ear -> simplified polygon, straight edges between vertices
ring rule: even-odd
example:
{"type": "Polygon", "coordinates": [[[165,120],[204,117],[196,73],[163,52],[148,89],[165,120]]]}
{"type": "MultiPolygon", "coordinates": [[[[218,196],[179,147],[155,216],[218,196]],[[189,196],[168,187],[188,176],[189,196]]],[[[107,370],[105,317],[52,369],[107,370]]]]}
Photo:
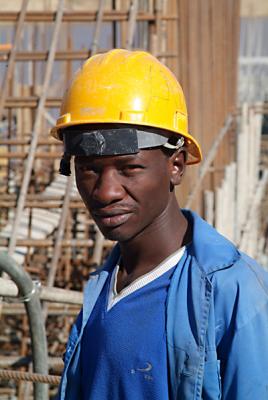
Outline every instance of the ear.
{"type": "Polygon", "coordinates": [[[181,182],[185,171],[186,165],[186,159],[187,155],[186,150],[185,148],[181,148],[178,150],[176,150],[170,158],[170,173],[171,171],[170,183],[174,186],[179,185],[181,182]]]}

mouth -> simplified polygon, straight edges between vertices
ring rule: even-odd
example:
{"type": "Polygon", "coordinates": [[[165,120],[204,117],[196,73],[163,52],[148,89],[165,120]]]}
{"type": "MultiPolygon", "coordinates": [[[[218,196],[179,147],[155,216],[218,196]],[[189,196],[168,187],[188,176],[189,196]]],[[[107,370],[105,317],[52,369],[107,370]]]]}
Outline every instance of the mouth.
{"type": "Polygon", "coordinates": [[[114,228],[119,226],[125,223],[130,217],[132,213],[129,211],[118,211],[114,210],[114,211],[107,213],[109,212],[102,212],[98,211],[96,212],[92,212],[92,217],[96,220],[97,224],[107,228],[114,228]]]}

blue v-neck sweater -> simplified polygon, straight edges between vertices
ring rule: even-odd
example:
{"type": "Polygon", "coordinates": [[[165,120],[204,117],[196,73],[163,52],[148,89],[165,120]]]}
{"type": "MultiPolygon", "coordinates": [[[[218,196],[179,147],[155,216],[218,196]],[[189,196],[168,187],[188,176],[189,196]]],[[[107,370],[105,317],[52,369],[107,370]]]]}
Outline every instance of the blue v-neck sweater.
{"type": "Polygon", "coordinates": [[[120,400],[124,399],[133,400],[141,399],[160,400],[169,400],[168,385],[167,354],[166,343],[166,318],[165,314],[166,304],[166,299],[171,277],[175,266],[162,275],[146,285],[123,298],[107,312],[107,308],[110,278],[105,284],[86,326],[82,341],[83,352],[81,359],[82,389],[81,400],[120,400]]]}

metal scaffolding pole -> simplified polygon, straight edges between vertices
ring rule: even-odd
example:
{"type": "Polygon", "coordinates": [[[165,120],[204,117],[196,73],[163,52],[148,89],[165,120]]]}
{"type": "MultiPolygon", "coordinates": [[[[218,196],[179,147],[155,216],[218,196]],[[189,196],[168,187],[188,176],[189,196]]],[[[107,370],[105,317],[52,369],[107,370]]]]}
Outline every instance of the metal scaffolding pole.
{"type": "MultiPolygon", "coordinates": [[[[10,276],[17,286],[21,295],[21,299],[25,304],[29,320],[30,330],[32,343],[33,363],[33,368],[34,372],[47,375],[48,373],[48,367],[47,344],[46,335],[39,295],[30,277],[26,271],[16,264],[14,260],[5,253],[0,253],[0,271],[3,271],[10,276]]],[[[48,400],[48,387],[40,383],[34,383],[34,392],[35,400],[48,400]]]]}

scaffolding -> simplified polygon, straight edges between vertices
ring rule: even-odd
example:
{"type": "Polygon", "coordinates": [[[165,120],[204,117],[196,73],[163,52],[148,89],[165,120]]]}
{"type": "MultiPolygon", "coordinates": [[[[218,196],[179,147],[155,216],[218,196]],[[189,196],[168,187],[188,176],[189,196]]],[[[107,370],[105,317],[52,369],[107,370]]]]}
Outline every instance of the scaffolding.
{"type": "MultiPolygon", "coordinates": [[[[87,213],[77,192],[72,178],[58,176],[59,161],[62,153],[62,144],[49,136],[49,131],[58,115],[62,96],[74,72],[89,56],[113,48],[142,49],[149,51],[170,67],[182,84],[186,97],[190,119],[190,131],[200,143],[206,163],[202,171],[195,167],[188,171],[185,181],[177,194],[181,205],[189,205],[204,215],[207,203],[204,199],[204,191],[215,191],[225,175],[225,167],[234,160],[236,152],[235,132],[237,111],[236,104],[237,60],[239,28],[239,0],[213,2],[193,0],[105,0],[85,2],[63,0],[38,2],[39,10],[34,2],[24,0],[17,3],[17,10],[0,11],[0,70],[1,74],[0,119],[0,247],[7,250],[29,274],[47,288],[60,288],[81,291],[90,272],[100,264],[114,244],[102,237],[94,222],[87,213]]],[[[21,304],[3,302],[2,310],[0,345],[2,349],[0,360],[3,364],[24,371],[31,368],[29,331],[25,311],[21,304]]],[[[71,304],[55,303],[44,303],[43,310],[46,321],[50,373],[59,372],[63,364],[58,360],[64,350],[70,326],[80,306],[71,304]]],[[[0,396],[14,395],[19,399],[31,399],[32,387],[21,381],[18,385],[4,383],[0,388],[0,396]]],[[[50,388],[50,395],[55,394],[56,388],[53,384],[50,388]]]]}

